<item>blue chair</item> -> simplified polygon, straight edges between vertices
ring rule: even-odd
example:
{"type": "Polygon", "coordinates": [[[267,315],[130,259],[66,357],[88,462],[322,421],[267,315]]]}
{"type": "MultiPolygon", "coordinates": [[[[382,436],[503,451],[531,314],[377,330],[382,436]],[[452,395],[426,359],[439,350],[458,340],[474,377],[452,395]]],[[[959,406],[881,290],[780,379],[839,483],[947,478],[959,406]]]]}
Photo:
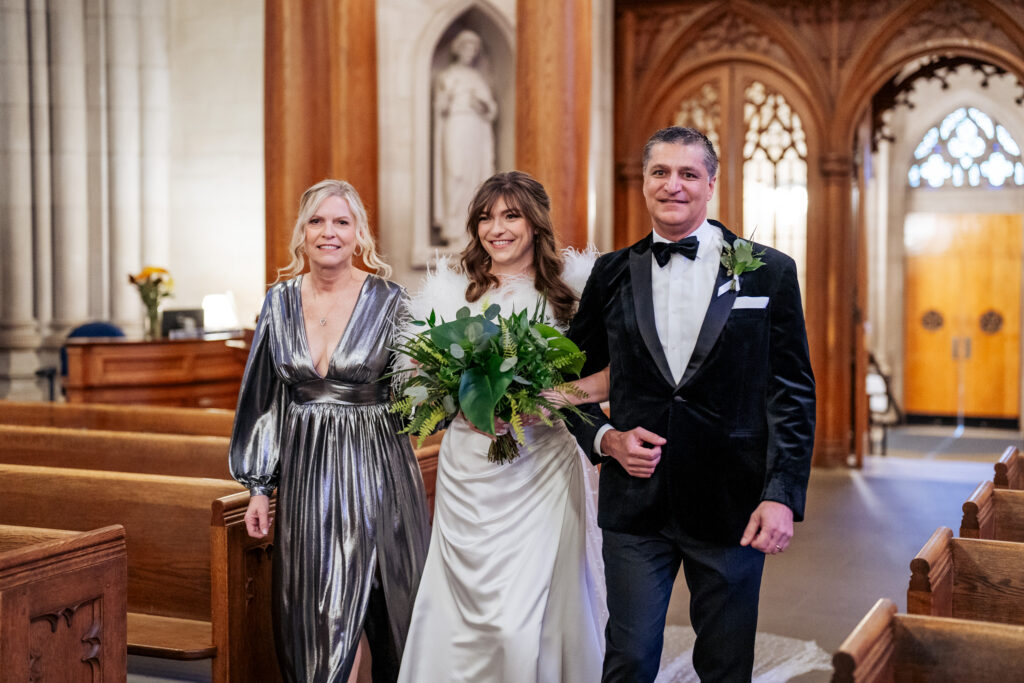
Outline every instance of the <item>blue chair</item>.
{"type": "MultiPolygon", "coordinates": [[[[95,321],[80,325],[72,329],[67,336],[68,338],[77,337],[125,337],[124,332],[117,326],[109,322],[101,321],[95,321]]],[[[45,378],[49,383],[49,399],[52,403],[55,399],[56,368],[50,367],[45,367],[37,370],[36,375],[41,378],[45,378]]],[[[62,380],[67,377],[68,365],[66,345],[60,348],[60,375],[62,380]]]]}

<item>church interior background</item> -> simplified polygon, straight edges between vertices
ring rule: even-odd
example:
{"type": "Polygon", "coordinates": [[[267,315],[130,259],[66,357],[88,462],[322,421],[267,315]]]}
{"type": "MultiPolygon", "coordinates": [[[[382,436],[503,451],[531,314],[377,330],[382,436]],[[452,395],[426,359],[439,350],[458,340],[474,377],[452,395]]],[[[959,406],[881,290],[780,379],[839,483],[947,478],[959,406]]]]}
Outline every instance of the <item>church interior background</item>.
{"type": "Polygon", "coordinates": [[[1021,3],[1012,0],[941,2],[611,2],[345,0],[306,3],[284,0],[77,0],[5,4],[2,289],[0,308],[0,396],[41,397],[45,389],[35,370],[51,365],[69,329],[97,318],[138,334],[143,315],[125,276],[145,265],[167,266],[177,283],[173,307],[198,307],[207,295],[227,295],[234,306],[224,325],[251,326],[263,292],[280,265],[300,189],[325,176],[345,176],[364,193],[381,246],[400,283],[414,288],[432,254],[459,248],[439,241],[431,217],[433,165],[431,86],[457,32],[470,29],[482,39],[476,65],[495,94],[498,114],[493,124],[496,169],[528,169],[550,186],[563,244],[608,250],[628,245],[648,229],[640,202],[639,148],[650,130],[673,122],[702,128],[716,141],[724,165],[711,214],[757,240],[780,247],[798,259],[820,399],[816,462],[841,464],[863,452],[867,410],[862,388],[870,356],[890,376],[894,396],[910,414],[1020,422],[1020,230],[1024,204],[1021,3]],[[957,276],[936,276],[945,257],[957,276]]]}
{"type": "Polygon", "coordinates": [[[912,414],[991,418],[1016,427],[1020,417],[1020,221],[1024,212],[1021,2],[1013,0],[845,2],[634,1],[360,0],[301,2],[294,0],[74,0],[4,5],[3,246],[0,262],[0,397],[42,397],[46,387],[34,371],[53,364],[67,331],[88,320],[105,320],[138,334],[143,313],[125,275],[149,264],[168,268],[176,280],[174,308],[196,308],[211,294],[229,298],[227,326],[251,325],[267,283],[276,279],[300,190],[325,176],[351,179],[366,199],[374,229],[399,282],[413,287],[433,254],[458,250],[439,239],[432,215],[436,155],[432,81],[449,61],[453,36],[467,28],[481,37],[478,68],[495,96],[494,168],[521,168],[537,175],[551,191],[563,243],[609,250],[629,244],[648,230],[641,203],[638,150],[651,130],[673,122],[703,128],[716,143],[724,164],[711,213],[738,231],[789,252],[798,260],[820,397],[817,464],[858,463],[866,442],[867,406],[862,384],[873,358],[890,378],[894,398],[912,414]],[[974,289],[934,275],[942,258],[949,258],[974,289]],[[976,248],[942,257],[954,234],[976,248]],[[971,303],[940,311],[929,297],[971,303]]]}
{"type": "Polygon", "coordinates": [[[465,29],[481,38],[476,67],[494,96],[493,144],[495,170],[519,168],[538,176],[553,197],[555,224],[563,244],[606,251],[628,245],[650,230],[641,196],[640,149],[651,131],[674,123],[703,129],[716,145],[723,164],[709,216],[760,242],[777,246],[797,259],[819,399],[815,465],[861,465],[869,442],[866,377],[878,369],[890,379],[892,395],[910,418],[1020,428],[1024,385],[1020,380],[1024,226],[1024,0],[657,0],[39,0],[1,4],[0,99],[0,398],[44,399],[47,386],[35,371],[55,365],[68,330],[90,320],[106,320],[138,336],[144,312],[126,276],[146,265],[165,267],[175,276],[174,308],[198,308],[212,294],[228,307],[221,327],[252,326],[266,288],[286,260],[287,243],[301,190],[327,176],[350,180],[367,203],[374,233],[397,281],[414,289],[433,255],[459,249],[440,237],[432,215],[437,201],[435,79],[452,60],[452,41],[465,29]]]}

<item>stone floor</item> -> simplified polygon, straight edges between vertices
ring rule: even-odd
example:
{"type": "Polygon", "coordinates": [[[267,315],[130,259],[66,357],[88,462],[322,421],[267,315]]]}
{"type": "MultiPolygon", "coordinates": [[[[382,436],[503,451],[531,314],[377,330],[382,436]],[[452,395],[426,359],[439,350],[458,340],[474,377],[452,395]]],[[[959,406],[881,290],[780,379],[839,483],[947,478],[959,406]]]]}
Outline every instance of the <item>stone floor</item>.
{"type": "MultiPolygon", "coordinates": [[[[879,597],[891,597],[904,612],[910,561],[938,526],[949,526],[958,534],[962,504],[981,480],[992,478],[992,465],[1007,445],[1021,446],[1021,434],[1015,431],[970,429],[956,436],[953,427],[914,426],[890,430],[886,456],[868,456],[863,470],[814,470],[810,480],[805,522],[798,524],[793,542],[786,553],[767,559],[761,595],[759,632],[814,642],[831,654],[879,597]]],[[[209,666],[170,667],[157,660],[132,657],[128,681],[209,680],[209,666]]],[[[688,593],[680,575],[669,611],[669,626],[688,626],[688,593]]],[[[830,680],[830,671],[814,671],[790,680],[809,683],[830,680]]]]}

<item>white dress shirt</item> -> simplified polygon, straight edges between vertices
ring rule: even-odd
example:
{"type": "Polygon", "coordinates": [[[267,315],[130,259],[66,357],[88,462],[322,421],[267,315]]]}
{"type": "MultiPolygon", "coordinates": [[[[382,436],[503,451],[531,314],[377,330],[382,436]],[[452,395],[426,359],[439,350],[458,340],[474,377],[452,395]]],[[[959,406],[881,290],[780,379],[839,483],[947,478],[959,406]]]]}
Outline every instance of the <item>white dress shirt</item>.
{"type": "MultiPolygon", "coordinates": [[[[656,329],[674,380],[678,384],[691,358],[713,291],[719,267],[723,237],[720,229],[705,221],[693,234],[700,241],[696,258],[692,260],[680,254],[673,254],[668,264],[661,268],[652,255],[652,297],[656,329]]],[[[671,242],[656,232],[652,232],[653,242],[671,242]]]]}
{"type": "MultiPolygon", "coordinates": [[[[713,293],[719,267],[721,251],[724,240],[721,230],[706,221],[691,234],[697,237],[699,244],[696,258],[692,260],[680,254],[673,254],[664,268],[651,255],[653,307],[656,329],[674,380],[678,385],[689,363],[713,293]]],[[[613,427],[607,423],[599,429],[595,438],[595,452],[602,453],[600,446],[603,435],[613,427]]],[[[652,231],[653,242],[667,242],[671,241],[652,231]]]]}

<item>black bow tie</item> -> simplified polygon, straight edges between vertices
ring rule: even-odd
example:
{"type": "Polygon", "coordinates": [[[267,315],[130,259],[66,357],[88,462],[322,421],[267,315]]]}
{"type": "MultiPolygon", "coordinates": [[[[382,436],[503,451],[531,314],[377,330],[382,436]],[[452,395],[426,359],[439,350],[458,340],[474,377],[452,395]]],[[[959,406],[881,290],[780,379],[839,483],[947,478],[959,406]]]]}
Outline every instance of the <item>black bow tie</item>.
{"type": "Polygon", "coordinates": [[[697,254],[699,245],[699,239],[692,235],[677,242],[654,242],[652,245],[652,251],[655,259],[660,267],[664,267],[669,261],[672,254],[677,253],[681,254],[689,259],[694,260],[697,254]]]}

